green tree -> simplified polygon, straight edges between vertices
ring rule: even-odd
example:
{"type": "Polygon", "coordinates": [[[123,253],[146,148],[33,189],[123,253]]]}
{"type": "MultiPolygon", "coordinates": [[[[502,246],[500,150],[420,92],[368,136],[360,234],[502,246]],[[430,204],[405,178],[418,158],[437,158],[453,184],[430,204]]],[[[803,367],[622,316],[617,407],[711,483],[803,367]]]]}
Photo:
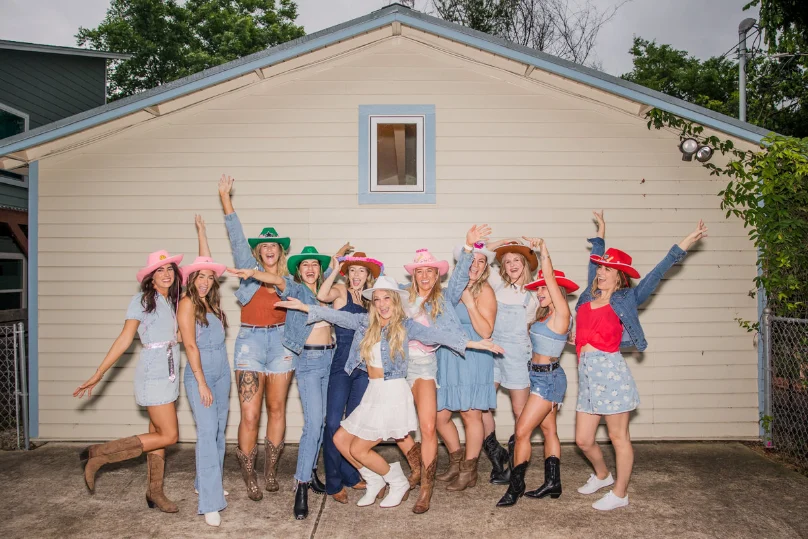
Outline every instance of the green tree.
{"type": "Polygon", "coordinates": [[[267,48],[304,35],[303,28],[294,24],[297,17],[297,6],[293,0],[193,0],[182,3],[175,0],[112,0],[105,18],[96,29],[80,28],[76,36],[79,46],[88,45],[97,49],[133,54],[131,59],[110,64],[108,76],[108,93],[111,99],[124,97],[267,48]]]}

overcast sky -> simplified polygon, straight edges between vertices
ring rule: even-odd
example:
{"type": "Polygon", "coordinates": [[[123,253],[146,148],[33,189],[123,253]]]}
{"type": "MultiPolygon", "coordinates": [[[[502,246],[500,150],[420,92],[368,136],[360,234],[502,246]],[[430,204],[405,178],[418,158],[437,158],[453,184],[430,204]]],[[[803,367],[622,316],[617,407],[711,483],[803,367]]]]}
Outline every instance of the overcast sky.
{"type": "MultiPolygon", "coordinates": [[[[631,0],[622,7],[614,18],[600,32],[597,48],[597,57],[605,71],[617,75],[631,70],[631,58],[628,52],[634,35],[667,43],[701,58],[722,54],[737,43],[737,26],[740,21],[748,16],[757,17],[757,11],[743,12],[742,7],[749,0],[631,0]]],[[[0,0],[0,39],[70,46],[76,45],[74,36],[80,26],[93,27],[101,23],[110,0],[0,0]]],[[[388,0],[298,0],[299,15],[298,23],[304,26],[307,32],[313,32],[361,16],[388,4],[388,0]]],[[[430,12],[431,0],[416,0],[416,6],[423,11],[430,12]]],[[[617,0],[591,0],[602,9],[615,5],[617,0]]],[[[581,4],[587,0],[576,0],[581,4]]]]}

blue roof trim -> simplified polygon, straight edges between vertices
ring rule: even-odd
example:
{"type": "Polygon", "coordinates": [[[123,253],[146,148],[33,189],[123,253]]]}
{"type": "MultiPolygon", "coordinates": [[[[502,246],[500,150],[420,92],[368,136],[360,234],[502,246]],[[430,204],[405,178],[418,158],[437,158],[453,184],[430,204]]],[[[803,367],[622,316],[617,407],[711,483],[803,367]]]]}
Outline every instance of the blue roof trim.
{"type": "Polygon", "coordinates": [[[201,90],[246,74],[258,68],[263,68],[385,26],[397,21],[407,26],[539,68],[543,70],[677,115],[681,117],[751,142],[759,143],[768,131],[759,127],[592,69],[480,32],[418,12],[397,4],[393,4],[365,16],[160,86],[150,90],[35,129],[5,140],[0,147],[0,156],[27,149],[133,113],[145,108],[201,90]]]}

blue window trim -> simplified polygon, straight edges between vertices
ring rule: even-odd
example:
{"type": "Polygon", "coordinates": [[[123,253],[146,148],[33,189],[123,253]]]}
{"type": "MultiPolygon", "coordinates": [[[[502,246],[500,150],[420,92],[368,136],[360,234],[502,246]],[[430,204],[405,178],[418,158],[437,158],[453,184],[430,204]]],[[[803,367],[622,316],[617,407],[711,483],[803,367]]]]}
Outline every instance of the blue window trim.
{"type": "Polygon", "coordinates": [[[436,138],[435,105],[359,105],[358,166],[358,204],[436,204],[436,199],[436,138]],[[424,193],[371,193],[369,177],[370,161],[370,116],[377,115],[413,115],[424,116],[424,193]]]}
{"type": "Polygon", "coordinates": [[[39,437],[39,380],[38,357],[38,217],[39,165],[38,161],[29,162],[28,186],[28,300],[27,304],[28,312],[28,359],[29,435],[32,439],[39,437]]]}

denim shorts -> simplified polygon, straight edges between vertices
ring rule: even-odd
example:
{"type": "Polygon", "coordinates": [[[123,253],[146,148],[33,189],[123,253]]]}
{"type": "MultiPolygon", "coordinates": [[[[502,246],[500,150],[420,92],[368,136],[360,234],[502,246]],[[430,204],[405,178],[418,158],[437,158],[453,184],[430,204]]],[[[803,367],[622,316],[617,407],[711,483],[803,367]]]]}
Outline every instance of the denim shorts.
{"type": "Polygon", "coordinates": [[[167,355],[167,348],[142,349],[136,366],[134,380],[135,398],[137,405],[146,407],[162,405],[177,401],[179,394],[180,348],[177,344],[173,350],[173,356],[175,379],[172,383],[169,379],[169,371],[167,355]]]}
{"type": "Polygon", "coordinates": [[[549,372],[539,372],[529,371],[530,385],[530,389],[531,393],[536,395],[547,401],[554,403],[560,406],[562,404],[567,388],[567,379],[563,368],[560,366],[554,370],[549,372]]]}
{"type": "Polygon", "coordinates": [[[433,353],[430,360],[425,360],[421,359],[417,362],[410,361],[407,366],[407,374],[406,379],[411,388],[418,379],[431,380],[434,380],[437,386],[437,374],[438,372],[437,357],[435,353],[433,353]]]}
{"type": "Polygon", "coordinates": [[[636,385],[632,375],[622,355],[618,352],[610,353],[599,351],[581,353],[578,366],[578,390],[577,411],[597,415],[608,415],[632,411],[639,406],[640,400],[636,385]]]}
{"type": "Polygon", "coordinates": [[[296,368],[297,356],[291,351],[282,345],[284,326],[268,328],[241,326],[235,343],[234,364],[234,371],[251,371],[266,374],[281,374],[291,372],[296,368]]]}

